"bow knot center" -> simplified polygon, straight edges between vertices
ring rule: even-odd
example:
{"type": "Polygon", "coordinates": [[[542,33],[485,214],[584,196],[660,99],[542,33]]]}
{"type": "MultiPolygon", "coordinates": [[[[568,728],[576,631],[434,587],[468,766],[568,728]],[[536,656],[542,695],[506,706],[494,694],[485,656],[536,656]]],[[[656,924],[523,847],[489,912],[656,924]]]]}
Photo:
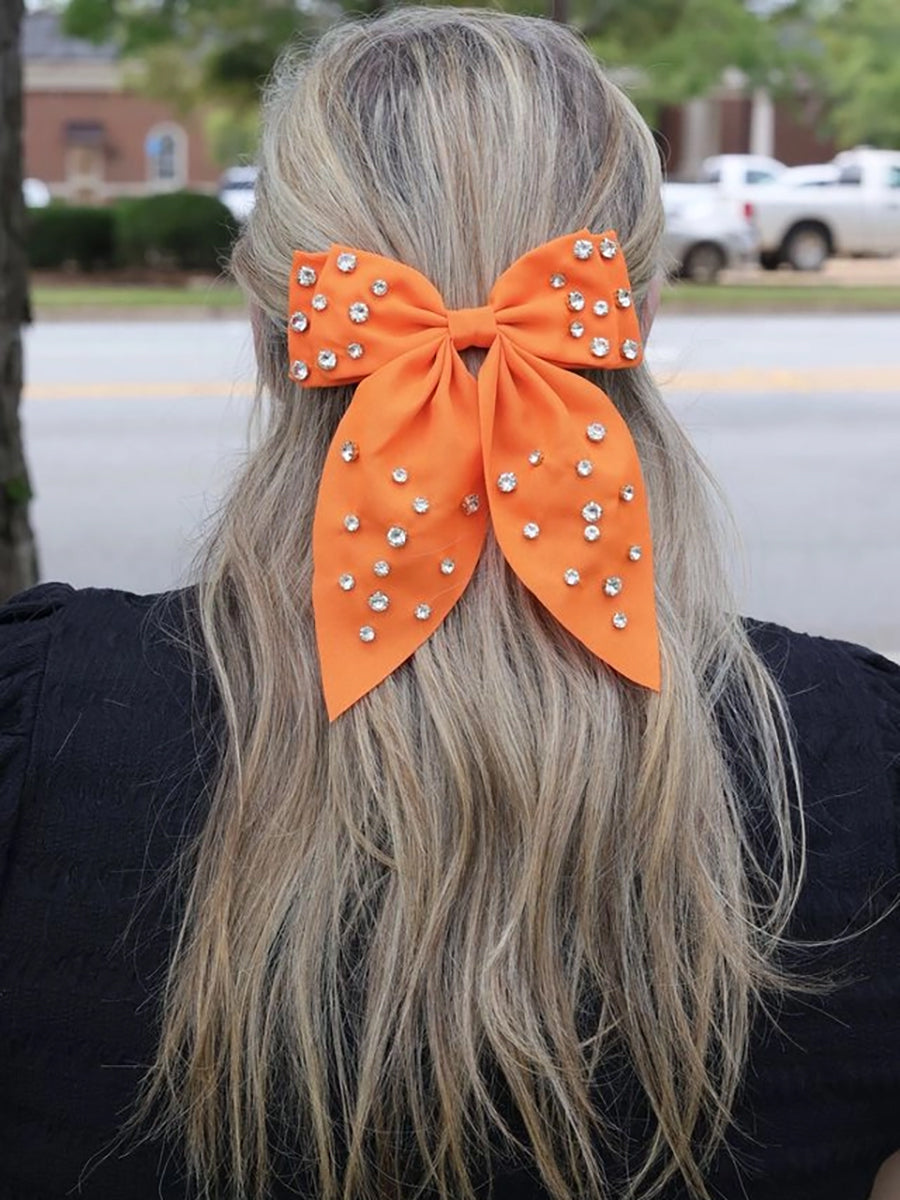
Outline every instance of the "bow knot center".
{"type": "Polygon", "coordinates": [[[472,347],[489,348],[498,334],[497,325],[494,312],[490,304],[478,307],[466,308],[448,311],[448,330],[453,346],[457,351],[472,347]]]}

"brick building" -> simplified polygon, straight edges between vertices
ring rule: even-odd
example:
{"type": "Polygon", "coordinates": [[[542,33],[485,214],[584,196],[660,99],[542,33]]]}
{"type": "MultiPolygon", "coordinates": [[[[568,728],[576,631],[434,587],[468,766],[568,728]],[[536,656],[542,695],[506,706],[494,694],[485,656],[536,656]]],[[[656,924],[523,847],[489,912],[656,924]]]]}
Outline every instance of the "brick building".
{"type": "Polygon", "coordinates": [[[44,181],[54,197],[78,203],[103,203],[119,196],[139,196],[183,187],[214,193],[222,170],[210,159],[200,119],[178,115],[167,105],[126,89],[115,49],[64,36],[58,12],[39,10],[25,15],[22,40],[25,113],[24,147],[26,176],[44,181]]]}

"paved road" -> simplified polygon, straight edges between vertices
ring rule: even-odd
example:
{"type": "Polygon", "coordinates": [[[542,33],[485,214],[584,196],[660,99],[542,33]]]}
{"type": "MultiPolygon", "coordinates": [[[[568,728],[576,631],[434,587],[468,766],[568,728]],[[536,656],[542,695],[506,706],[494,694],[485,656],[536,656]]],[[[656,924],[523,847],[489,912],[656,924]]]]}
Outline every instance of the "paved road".
{"type": "MultiPolygon", "coordinates": [[[[900,653],[900,321],[891,315],[784,317],[663,316],[652,338],[650,359],[672,405],[722,483],[743,541],[746,576],[741,592],[745,610],[809,630],[861,640],[889,652],[900,653]]],[[[27,340],[28,387],[24,419],[37,495],[35,513],[45,577],[143,591],[162,589],[184,580],[204,521],[214,513],[231,472],[241,460],[252,391],[252,355],[248,329],[242,321],[48,324],[30,330],[27,340]]]]}

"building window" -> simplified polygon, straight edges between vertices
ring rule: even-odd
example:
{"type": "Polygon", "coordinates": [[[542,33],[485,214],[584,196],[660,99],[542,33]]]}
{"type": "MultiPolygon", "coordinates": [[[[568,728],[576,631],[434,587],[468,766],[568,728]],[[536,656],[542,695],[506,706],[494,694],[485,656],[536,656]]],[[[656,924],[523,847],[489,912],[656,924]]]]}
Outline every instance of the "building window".
{"type": "Polygon", "coordinates": [[[152,127],[145,138],[145,149],[147,165],[147,177],[152,189],[161,191],[173,189],[184,186],[187,182],[188,174],[188,147],[187,134],[181,126],[173,123],[166,123],[152,127]]]}

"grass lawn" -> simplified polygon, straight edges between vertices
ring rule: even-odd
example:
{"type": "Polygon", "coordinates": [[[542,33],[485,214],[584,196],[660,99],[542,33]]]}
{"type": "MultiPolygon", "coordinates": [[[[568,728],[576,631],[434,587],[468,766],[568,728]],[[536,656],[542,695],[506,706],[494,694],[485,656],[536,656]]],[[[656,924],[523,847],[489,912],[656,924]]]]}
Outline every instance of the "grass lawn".
{"type": "Polygon", "coordinates": [[[243,297],[234,284],[212,283],[206,286],[183,287],[169,286],[128,285],[38,284],[32,287],[32,301],[36,311],[67,309],[76,317],[78,308],[108,309],[112,315],[119,308],[233,308],[238,309],[243,306],[243,297]]]}

